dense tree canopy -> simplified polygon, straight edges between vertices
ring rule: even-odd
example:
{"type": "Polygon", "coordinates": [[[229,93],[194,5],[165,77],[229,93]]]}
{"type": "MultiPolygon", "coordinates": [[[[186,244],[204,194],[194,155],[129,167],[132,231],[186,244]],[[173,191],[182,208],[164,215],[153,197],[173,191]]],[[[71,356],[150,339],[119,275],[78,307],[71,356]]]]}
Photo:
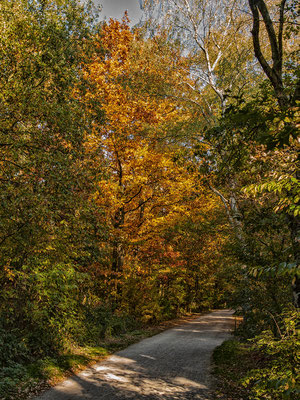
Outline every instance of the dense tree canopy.
{"type": "MultiPolygon", "coordinates": [[[[126,12],[122,21],[99,22],[91,4],[85,5],[76,0],[2,0],[0,6],[0,246],[1,250],[0,265],[0,396],[6,398],[22,374],[23,365],[54,353],[62,353],[76,345],[97,344],[101,336],[113,330],[114,321],[158,322],[186,312],[206,310],[215,307],[233,307],[244,316],[243,332],[253,337],[268,329],[270,341],[284,359],[281,340],[285,340],[293,353],[295,333],[282,334],[280,320],[296,325],[299,305],[299,68],[297,64],[298,1],[146,0],[142,2],[146,22],[131,30],[126,12]]],[[[274,398],[296,398],[296,370],[290,370],[288,378],[277,364],[272,370],[272,384],[265,376],[252,384],[253,396],[270,396],[268,385],[277,385],[274,398]]],[[[254,340],[267,346],[264,336],[254,340]]]]}

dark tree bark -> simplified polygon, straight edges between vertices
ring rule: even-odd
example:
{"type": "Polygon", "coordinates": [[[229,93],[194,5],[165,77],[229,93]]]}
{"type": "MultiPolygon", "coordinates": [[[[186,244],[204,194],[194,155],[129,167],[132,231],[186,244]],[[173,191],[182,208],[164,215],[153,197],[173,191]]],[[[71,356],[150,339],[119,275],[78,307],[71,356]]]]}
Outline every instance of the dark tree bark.
{"type": "Polygon", "coordinates": [[[277,36],[274,26],[274,24],[270,16],[269,11],[264,0],[249,0],[249,4],[252,14],[253,24],[251,33],[252,33],[254,52],[263,70],[269,79],[274,89],[280,108],[285,108],[289,103],[287,95],[285,94],[282,77],[283,53],[282,45],[283,41],[284,11],[286,0],[281,0],[280,5],[280,15],[278,32],[277,36]],[[272,53],[272,65],[269,64],[262,53],[259,34],[261,21],[260,20],[260,15],[262,19],[267,32],[272,53]]]}

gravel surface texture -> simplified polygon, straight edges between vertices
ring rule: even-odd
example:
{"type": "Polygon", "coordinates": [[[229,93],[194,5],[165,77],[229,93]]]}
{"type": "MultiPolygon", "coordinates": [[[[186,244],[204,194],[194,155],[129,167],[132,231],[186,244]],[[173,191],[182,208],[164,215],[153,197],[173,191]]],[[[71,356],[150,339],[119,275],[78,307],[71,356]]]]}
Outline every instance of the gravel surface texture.
{"type": "Polygon", "coordinates": [[[54,387],[35,400],[118,400],[122,399],[153,400],[163,399],[168,400],[199,400],[212,399],[209,389],[211,385],[210,370],[210,357],[215,347],[219,345],[230,336],[230,332],[233,327],[233,312],[228,310],[218,310],[177,327],[168,330],[150,338],[145,339],[115,354],[104,361],[71,377],[62,383],[54,387]]]}

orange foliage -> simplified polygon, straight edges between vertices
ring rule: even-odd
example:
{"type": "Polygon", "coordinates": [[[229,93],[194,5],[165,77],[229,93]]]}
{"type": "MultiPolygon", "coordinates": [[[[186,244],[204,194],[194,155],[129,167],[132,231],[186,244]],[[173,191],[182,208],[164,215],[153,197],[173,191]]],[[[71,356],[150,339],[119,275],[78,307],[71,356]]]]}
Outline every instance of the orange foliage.
{"type": "MultiPolygon", "coordinates": [[[[172,214],[184,211],[183,198],[188,196],[194,186],[193,177],[188,175],[184,167],[179,166],[173,161],[174,149],[160,142],[157,137],[159,128],[168,121],[184,118],[176,104],[168,99],[158,99],[139,93],[125,83],[136,71],[136,61],[130,56],[131,48],[138,37],[131,33],[126,23],[112,20],[102,30],[101,42],[105,49],[105,57],[97,55],[87,67],[85,73],[87,80],[92,83],[94,89],[87,92],[86,99],[100,102],[105,115],[104,123],[94,122],[93,131],[86,137],[86,150],[95,163],[104,162],[107,168],[107,173],[97,184],[97,191],[93,194],[97,204],[106,210],[106,222],[112,230],[113,236],[121,240],[139,241],[146,238],[159,225],[169,220],[172,214]]],[[[142,60],[138,61],[138,71],[149,70],[149,64],[142,65],[142,60]]]]}
{"type": "MultiPolygon", "coordinates": [[[[188,241],[188,248],[193,245],[189,237],[181,234],[169,241],[166,237],[166,231],[183,221],[192,221],[198,209],[211,214],[216,204],[213,199],[205,194],[199,180],[199,174],[178,156],[182,151],[182,146],[171,140],[174,127],[178,126],[180,131],[189,117],[185,109],[169,97],[153,95],[149,89],[160,83],[175,87],[178,70],[185,63],[175,53],[173,58],[176,68],[170,68],[170,59],[161,57],[159,62],[155,63],[156,57],[147,57],[151,53],[159,54],[159,43],[154,40],[142,41],[138,35],[131,32],[124,19],[122,23],[112,20],[103,27],[101,37],[97,38],[99,49],[101,44],[104,48],[104,53],[96,54],[85,67],[84,72],[90,88],[86,94],[85,101],[94,117],[92,132],[87,133],[85,142],[86,156],[95,169],[100,165],[105,167],[105,171],[96,183],[93,199],[103,214],[99,213],[109,231],[109,238],[108,242],[110,257],[106,270],[98,266],[94,274],[101,276],[105,286],[104,291],[114,298],[126,297],[126,306],[135,308],[137,301],[131,290],[149,291],[149,302],[157,296],[163,296],[171,282],[177,287],[177,280],[188,279],[189,264],[185,258],[184,243],[188,241]],[[98,120],[96,104],[100,105],[104,115],[104,119],[98,120]]],[[[185,159],[188,159],[189,146],[184,147],[185,159]]],[[[194,261],[199,263],[199,246],[197,246],[198,258],[194,261]]],[[[198,215],[197,222],[205,218],[198,215]]],[[[138,313],[148,313],[149,309],[138,313]]]]}

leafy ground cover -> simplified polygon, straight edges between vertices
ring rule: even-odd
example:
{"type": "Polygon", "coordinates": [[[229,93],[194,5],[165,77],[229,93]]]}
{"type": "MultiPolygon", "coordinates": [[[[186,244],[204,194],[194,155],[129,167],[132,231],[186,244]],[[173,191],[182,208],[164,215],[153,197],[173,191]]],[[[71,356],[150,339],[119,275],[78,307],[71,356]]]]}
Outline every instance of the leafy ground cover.
{"type": "Polygon", "coordinates": [[[246,375],[249,369],[256,368],[261,361],[257,354],[253,354],[250,349],[250,346],[242,343],[235,339],[230,339],[217,348],[213,354],[215,385],[216,398],[222,399],[243,400],[249,399],[249,391],[241,385],[241,379],[246,375]]]}

